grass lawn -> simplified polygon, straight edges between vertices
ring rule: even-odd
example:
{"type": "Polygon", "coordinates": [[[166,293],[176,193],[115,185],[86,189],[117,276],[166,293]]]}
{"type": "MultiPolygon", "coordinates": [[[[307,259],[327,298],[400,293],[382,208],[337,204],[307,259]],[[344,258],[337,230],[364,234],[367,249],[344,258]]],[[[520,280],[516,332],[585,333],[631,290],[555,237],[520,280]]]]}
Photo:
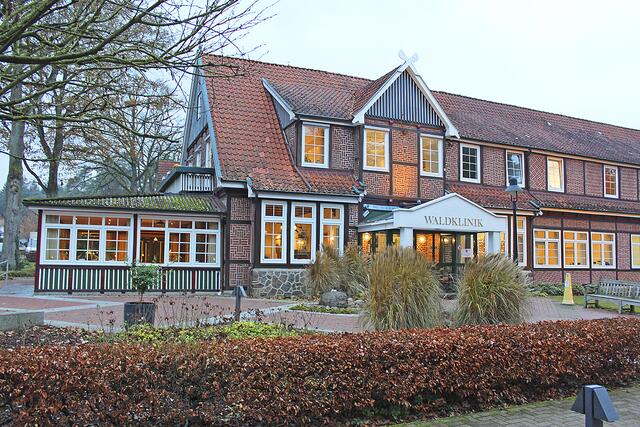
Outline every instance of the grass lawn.
{"type": "MultiPolygon", "coordinates": [[[[618,305],[614,303],[609,301],[605,301],[601,300],[599,303],[599,308],[603,309],[618,312],[618,305]]],[[[580,296],[574,295],[573,299],[575,304],[579,306],[584,307],[584,296],[580,296]]],[[[564,296],[548,296],[555,301],[562,302],[564,296]]]]}

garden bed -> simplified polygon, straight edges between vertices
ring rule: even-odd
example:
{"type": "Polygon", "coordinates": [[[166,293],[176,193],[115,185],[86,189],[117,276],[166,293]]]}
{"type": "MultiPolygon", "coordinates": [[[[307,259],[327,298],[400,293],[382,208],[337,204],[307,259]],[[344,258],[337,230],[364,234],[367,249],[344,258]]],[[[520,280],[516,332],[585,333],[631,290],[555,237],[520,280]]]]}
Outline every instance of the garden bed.
{"type": "Polygon", "coordinates": [[[640,319],[618,318],[592,321],[541,322],[536,324],[424,329],[352,334],[314,335],[268,339],[229,340],[187,345],[182,343],[153,346],[123,342],[66,346],[23,347],[10,351],[0,351],[0,416],[0,423],[13,424],[186,425],[226,425],[323,424],[352,423],[360,419],[430,417],[574,395],[584,383],[598,383],[608,387],[628,384],[640,377],[640,319]]]}
{"type": "Polygon", "coordinates": [[[357,308],[353,307],[341,308],[333,307],[329,307],[318,305],[299,304],[288,308],[288,310],[297,311],[302,311],[318,313],[329,314],[355,315],[357,315],[361,310],[357,308]]]}

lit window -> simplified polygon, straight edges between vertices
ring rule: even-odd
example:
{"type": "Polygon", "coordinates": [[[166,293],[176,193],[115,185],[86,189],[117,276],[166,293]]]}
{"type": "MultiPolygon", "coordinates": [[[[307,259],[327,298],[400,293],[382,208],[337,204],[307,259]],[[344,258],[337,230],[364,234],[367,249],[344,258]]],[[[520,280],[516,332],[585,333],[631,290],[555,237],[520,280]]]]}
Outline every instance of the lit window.
{"type": "Polygon", "coordinates": [[[364,169],[388,171],[388,131],[377,129],[365,129],[365,135],[364,148],[365,158],[364,169]]]}
{"type": "Polygon", "coordinates": [[[618,196],[618,167],[612,166],[604,165],[604,197],[617,198],[618,196]]]}
{"type": "Polygon", "coordinates": [[[342,253],[343,247],[343,207],[340,205],[329,205],[321,204],[321,211],[322,212],[321,219],[322,241],[323,246],[333,246],[337,248],[340,253],[342,253]]]}
{"type": "Polygon", "coordinates": [[[106,246],[105,261],[116,261],[123,262],[127,260],[128,248],[128,231],[124,230],[120,231],[116,230],[106,230],[106,246]]]}
{"type": "MultiPolygon", "coordinates": [[[[526,255],[526,219],[522,217],[517,217],[517,234],[518,256],[518,264],[522,266],[526,265],[527,260],[526,255]]],[[[512,233],[513,226],[513,219],[514,218],[510,217],[509,224],[509,228],[512,233]]],[[[509,245],[511,248],[513,245],[512,240],[509,245]]]]}
{"type": "Polygon", "coordinates": [[[442,139],[438,137],[426,136],[421,136],[421,175],[428,176],[441,177],[442,175],[443,152],[442,143],[442,139]]]}
{"type": "Polygon", "coordinates": [[[515,178],[519,186],[524,186],[524,156],[522,152],[517,152],[507,151],[506,156],[507,180],[507,184],[509,184],[512,178],[515,178]]]}
{"type": "Polygon", "coordinates": [[[286,235],[285,231],[286,217],[286,206],[284,202],[264,202],[262,206],[262,228],[261,261],[267,263],[281,263],[285,262],[285,249],[286,235]]]}
{"type": "Polygon", "coordinates": [[[315,204],[304,204],[294,203],[292,206],[292,217],[291,221],[292,225],[291,260],[292,263],[308,263],[313,260],[316,245],[315,242],[315,222],[315,204]]]}
{"type": "Polygon", "coordinates": [[[461,144],[460,147],[460,160],[461,180],[464,181],[480,183],[480,148],[476,146],[461,144]]]}
{"type": "Polygon", "coordinates": [[[329,133],[329,127],[323,126],[319,126],[303,125],[302,148],[303,155],[302,166],[323,167],[328,167],[329,133]]]}
{"type": "Polygon", "coordinates": [[[564,179],[563,160],[558,158],[547,158],[547,177],[548,191],[563,192],[564,190],[564,179]]]}
{"type": "Polygon", "coordinates": [[[140,263],[169,264],[174,263],[196,265],[204,264],[217,266],[219,262],[219,239],[220,227],[219,222],[201,219],[192,220],[180,218],[168,219],[146,218],[142,217],[140,221],[141,226],[140,237],[140,263]]]}
{"type": "Polygon", "coordinates": [[[95,261],[99,261],[100,239],[100,230],[78,229],[76,237],[76,260],[95,261]]]}
{"type": "Polygon", "coordinates": [[[535,267],[560,267],[560,231],[556,230],[544,230],[536,229],[534,232],[535,267]]]}
{"type": "Polygon", "coordinates": [[[631,235],[631,262],[632,268],[640,268],[640,235],[631,235]]]}
{"type": "Polygon", "coordinates": [[[564,255],[564,263],[565,267],[582,268],[588,267],[588,232],[564,231],[563,233],[564,255]]]}
{"type": "Polygon", "coordinates": [[[615,268],[615,237],[613,233],[591,232],[591,248],[592,268],[615,268]]]}
{"type": "Polygon", "coordinates": [[[70,229],[64,228],[57,228],[55,229],[48,229],[46,235],[46,246],[45,259],[52,261],[65,261],[69,260],[70,244],[70,229]]]}

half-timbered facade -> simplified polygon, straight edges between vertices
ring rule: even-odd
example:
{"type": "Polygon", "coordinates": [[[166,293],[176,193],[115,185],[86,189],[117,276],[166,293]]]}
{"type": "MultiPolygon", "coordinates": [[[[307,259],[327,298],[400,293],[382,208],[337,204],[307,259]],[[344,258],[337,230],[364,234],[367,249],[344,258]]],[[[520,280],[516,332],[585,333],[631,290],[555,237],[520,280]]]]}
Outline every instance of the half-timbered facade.
{"type": "MultiPolygon", "coordinates": [[[[218,265],[221,287],[248,286],[255,295],[289,296],[304,293],[304,269],[324,244],[342,248],[349,242],[358,242],[364,252],[374,253],[389,245],[412,246],[441,267],[445,275],[455,275],[468,260],[492,252],[510,253],[513,240],[517,241],[519,262],[536,281],[561,282],[564,272],[571,272],[575,283],[590,283],[606,277],[640,281],[640,131],[442,92],[431,91],[418,73],[414,58],[404,59],[402,64],[375,80],[315,70],[204,54],[200,59],[200,75],[194,78],[184,136],[182,166],[173,169],[162,182],[160,193],[177,197],[211,197],[219,211],[200,213],[219,219],[218,265]],[[510,196],[504,191],[511,178],[523,189],[517,201],[518,223],[513,231],[510,196]],[[227,77],[222,70],[234,70],[227,77]]],[[[29,203],[44,219],[39,270],[43,272],[57,264],[43,256],[50,246],[46,224],[49,206],[62,209],[56,201],[29,203]]],[[[133,248],[128,258],[140,262],[142,231],[151,232],[131,216],[133,248]]],[[[78,253],[79,241],[71,258],[77,265],[86,262],[78,253]]],[[[164,268],[175,268],[170,252],[164,256],[164,268]]],[[[171,244],[172,230],[168,224],[164,239],[171,244]]],[[[194,224],[189,239],[198,239],[194,224]]],[[[189,247],[191,260],[198,253],[189,247]]]]}

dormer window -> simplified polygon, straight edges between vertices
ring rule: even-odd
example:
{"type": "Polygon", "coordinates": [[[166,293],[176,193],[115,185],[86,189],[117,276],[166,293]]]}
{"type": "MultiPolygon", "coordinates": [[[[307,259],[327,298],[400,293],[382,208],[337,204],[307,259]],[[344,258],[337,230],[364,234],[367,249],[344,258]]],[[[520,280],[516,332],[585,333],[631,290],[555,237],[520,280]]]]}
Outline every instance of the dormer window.
{"type": "Polygon", "coordinates": [[[312,167],[327,168],[329,164],[328,156],[329,152],[329,126],[304,124],[302,128],[302,151],[303,155],[302,160],[302,166],[312,167]]]}
{"type": "Polygon", "coordinates": [[[524,156],[522,152],[512,151],[506,151],[506,157],[507,183],[509,183],[512,178],[515,178],[519,186],[524,187],[524,156]]]}
{"type": "Polygon", "coordinates": [[[461,181],[480,183],[480,147],[475,145],[461,144],[460,147],[460,171],[461,181]]]}
{"type": "Polygon", "coordinates": [[[604,172],[604,196],[610,198],[618,198],[618,168],[615,166],[605,165],[603,166],[604,172]]]}

